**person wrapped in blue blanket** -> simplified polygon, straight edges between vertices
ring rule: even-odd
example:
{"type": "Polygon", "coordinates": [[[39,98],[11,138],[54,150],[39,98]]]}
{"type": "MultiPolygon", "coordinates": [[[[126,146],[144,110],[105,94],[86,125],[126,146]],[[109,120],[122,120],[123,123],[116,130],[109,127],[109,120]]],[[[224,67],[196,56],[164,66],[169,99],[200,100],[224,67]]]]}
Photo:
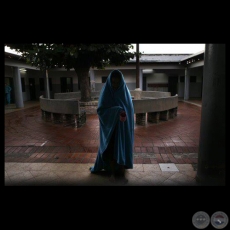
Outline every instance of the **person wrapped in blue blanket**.
{"type": "Polygon", "coordinates": [[[100,129],[100,144],[96,160],[94,166],[90,167],[91,173],[96,173],[102,170],[108,171],[111,176],[110,178],[114,181],[117,177],[121,177],[125,178],[125,169],[132,169],[133,167],[134,127],[134,111],[133,104],[130,92],[125,82],[123,74],[120,70],[113,70],[109,75],[100,93],[98,104],[97,113],[99,117],[100,129]]]}

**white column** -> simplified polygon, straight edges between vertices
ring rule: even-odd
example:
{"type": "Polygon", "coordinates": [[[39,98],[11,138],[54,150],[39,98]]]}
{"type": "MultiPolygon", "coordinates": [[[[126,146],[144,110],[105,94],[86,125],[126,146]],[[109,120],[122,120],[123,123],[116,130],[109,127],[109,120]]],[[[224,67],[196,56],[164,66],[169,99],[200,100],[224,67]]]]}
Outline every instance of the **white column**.
{"type": "Polygon", "coordinates": [[[143,91],[143,69],[140,69],[139,72],[139,86],[142,91],[143,91]]]}
{"type": "Polygon", "coordinates": [[[49,83],[48,70],[46,70],[46,96],[49,100],[50,98],[50,92],[49,83]]]}
{"type": "Polygon", "coordinates": [[[21,77],[20,72],[18,67],[13,67],[13,76],[14,82],[15,96],[15,100],[16,108],[23,108],[24,106],[23,99],[22,88],[21,81],[21,77]]]}
{"type": "Polygon", "coordinates": [[[187,67],[185,70],[185,75],[184,90],[184,100],[189,100],[189,89],[190,81],[189,70],[187,67]]]}
{"type": "Polygon", "coordinates": [[[91,91],[95,91],[95,77],[94,70],[90,69],[89,73],[90,77],[91,89],[91,91]]]}

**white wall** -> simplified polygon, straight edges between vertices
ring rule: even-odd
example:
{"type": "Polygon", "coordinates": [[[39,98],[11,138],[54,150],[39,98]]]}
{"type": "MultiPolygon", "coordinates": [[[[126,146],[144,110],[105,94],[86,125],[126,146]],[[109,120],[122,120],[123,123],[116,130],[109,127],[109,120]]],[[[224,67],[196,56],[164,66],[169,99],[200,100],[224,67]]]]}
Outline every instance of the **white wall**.
{"type": "MultiPolygon", "coordinates": [[[[68,71],[67,70],[63,71],[59,71],[49,70],[48,74],[50,79],[51,77],[52,79],[53,90],[52,94],[60,92],[61,87],[60,86],[60,77],[72,77],[73,83],[73,91],[78,91],[78,78],[76,73],[74,70],[68,71]]],[[[36,90],[36,95],[39,97],[41,93],[40,91],[39,80],[41,77],[45,79],[45,74],[38,70],[27,69],[27,72],[21,72],[21,77],[25,77],[26,91],[27,92],[23,92],[23,100],[29,100],[29,82],[28,78],[35,78],[36,90]]],[[[143,77],[146,77],[146,90],[149,91],[153,90],[155,91],[159,91],[168,92],[168,87],[161,88],[161,87],[156,88],[148,87],[148,83],[161,83],[166,84],[168,83],[169,73],[158,73],[155,72],[147,74],[143,74],[143,77]]],[[[189,69],[189,76],[196,76],[197,82],[192,84],[190,94],[194,96],[199,96],[201,91],[203,74],[203,67],[193,68],[189,69]]],[[[134,90],[136,85],[136,69],[121,69],[128,87],[130,90],[134,90]]],[[[112,69],[108,70],[94,70],[95,82],[95,90],[100,90],[103,85],[101,76],[108,76],[112,69]]],[[[5,77],[13,78],[13,72],[11,66],[5,66],[5,77]]],[[[183,97],[184,91],[184,83],[178,83],[178,91],[179,97],[183,97]]],[[[178,77],[186,75],[182,70],[178,70],[178,77]]],[[[162,68],[162,72],[164,71],[162,68]]]]}
{"type": "Polygon", "coordinates": [[[147,84],[150,83],[168,83],[168,75],[164,73],[155,73],[151,74],[148,74],[146,80],[147,84]]]}
{"type": "Polygon", "coordinates": [[[60,84],[60,78],[63,77],[72,77],[73,81],[73,84],[78,84],[78,78],[76,72],[71,70],[72,71],[67,71],[67,70],[65,71],[49,71],[48,73],[49,77],[52,77],[52,83],[55,84],[60,84]]]}
{"type": "MultiPolygon", "coordinates": [[[[195,67],[197,68],[193,68],[189,69],[189,76],[196,76],[196,82],[190,82],[189,91],[189,97],[201,97],[202,95],[202,91],[203,73],[203,67],[195,67]]],[[[179,82],[178,85],[178,97],[184,97],[184,82],[179,82]]],[[[180,75],[183,76],[185,75],[180,75]]]]}
{"type": "Polygon", "coordinates": [[[153,73],[151,74],[147,74],[143,75],[146,76],[146,90],[149,91],[159,91],[166,92],[168,91],[168,87],[148,87],[148,84],[153,83],[157,83],[168,84],[168,75],[164,73],[153,73]]]}
{"type": "MultiPolygon", "coordinates": [[[[122,73],[125,79],[125,82],[128,83],[134,83],[136,80],[136,70],[121,70],[122,73]]],[[[102,83],[102,76],[108,76],[112,70],[95,70],[94,73],[95,79],[95,83],[102,83]]]]}

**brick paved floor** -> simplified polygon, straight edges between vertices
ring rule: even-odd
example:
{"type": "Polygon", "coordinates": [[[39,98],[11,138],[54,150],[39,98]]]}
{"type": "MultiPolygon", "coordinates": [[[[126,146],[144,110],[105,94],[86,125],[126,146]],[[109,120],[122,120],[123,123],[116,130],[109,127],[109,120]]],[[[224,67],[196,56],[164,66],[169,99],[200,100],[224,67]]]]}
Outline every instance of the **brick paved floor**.
{"type": "MultiPolygon", "coordinates": [[[[57,163],[94,163],[95,161],[99,144],[99,121],[96,112],[96,108],[92,106],[86,108],[87,112],[87,121],[85,125],[79,128],[74,128],[70,126],[65,126],[61,124],[55,124],[43,121],[41,117],[41,113],[39,105],[9,113],[5,113],[5,162],[32,162],[36,163],[41,162],[46,163],[50,162],[57,163]]],[[[155,124],[148,123],[144,126],[135,125],[134,160],[134,164],[153,164],[164,163],[187,164],[197,164],[200,128],[201,107],[194,104],[179,101],[177,115],[175,118],[155,124]]]]}

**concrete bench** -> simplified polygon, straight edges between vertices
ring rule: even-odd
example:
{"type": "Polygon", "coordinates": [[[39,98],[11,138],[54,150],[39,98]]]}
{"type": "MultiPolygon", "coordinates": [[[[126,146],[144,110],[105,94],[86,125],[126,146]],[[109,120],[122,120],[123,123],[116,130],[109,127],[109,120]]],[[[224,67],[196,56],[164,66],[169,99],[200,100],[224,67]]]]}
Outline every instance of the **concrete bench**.
{"type": "MultiPolygon", "coordinates": [[[[79,90],[78,92],[74,92],[60,93],[55,93],[54,95],[54,99],[76,99],[80,100],[81,98],[81,93],[79,90]]],[[[100,95],[100,91],[92,91],[91,94],[91,99],[98,99],[100,95]]]]}
{"type": "MultiPolygon", "coordinates": [[[[134,107],[134,112],[136,116],[136,123],[139,125],[146,125],[146,113],[148,122],[157,123],[161,120],[168,120],[169,118],[173,118],[177,115],[178,99],[178,95],[172,96],[170,92],[150,91],[142,91],[130,90],[131,95],[134,107]]],[[[70,92],[68,93],[55,93],[53,98],[69,99],[74,98],[80,100],[80,92],[70,92]]],[[[100,91],[95,91],[90,93],[93,100],[98,99],[100,95],[100,91]]],[[[80,102],[82,106],[91,105],[95,106],[93,102],[86,103],[80,102]]]]}
{"type": "Polygon", "coordinates": [[[171,96],[171,93],[169,92],[153,91],[142,91],[130,90],[131,96],[136,97],[138,93],[139,95],[140,93],[140,97],[143,98],[154,98],[169,97],[171,96]]]}
{"type": "Polygon", "coordinates": [[[66,126],[71,125],[75,127],[80,127],[84,124],[86,123],[86,113],[84,110],[80,109],[80,104],[79,100],[75,99],[48,99],[43,97],[43,95],[39,97],[40,102],[40,106],[42,114],[42,118],[46,121],[51,121],[56,124],[59,123],[63,123],[65,127],[66,126]]]}
{"type": "Polygon", "coordinates": [[[174,95],[176,96],[163,97],[159,98],[152,98],[148,97],[147,99],[142,98],[140,99],[133,99],[134,112],[136,115],[136,124],[143,125],[145,125],[146,121],[146,113],[147,115],[147,121],[153,123],[158,123],[160,119],[161,120],[167,121],[169,118],[173,118],[178,115],[177,114],[178,100],[178,95],[174,95]]]}

